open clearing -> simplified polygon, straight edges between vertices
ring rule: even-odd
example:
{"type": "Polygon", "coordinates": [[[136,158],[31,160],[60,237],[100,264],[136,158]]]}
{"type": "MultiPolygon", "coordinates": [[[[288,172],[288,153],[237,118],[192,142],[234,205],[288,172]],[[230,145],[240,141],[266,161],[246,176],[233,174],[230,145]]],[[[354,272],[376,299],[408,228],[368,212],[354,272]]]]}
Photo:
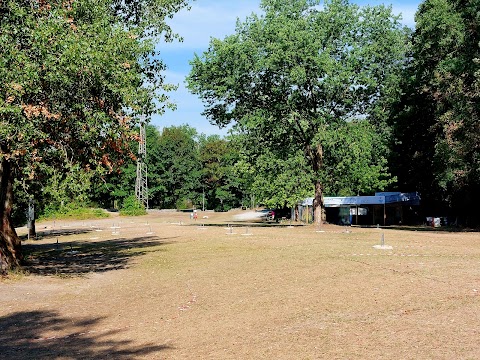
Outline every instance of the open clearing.
{"type": "Polygon", "coordinates": [[[248,226],[236,223],[233,228],[227,225],[233,217],[232,213],[200,213],[196,222],[184,213],[153,212],[146,216],[137,218],[112,217],[104,220],[36,223],[41,240],[25,240],[24,246],[34,267],[30,275],[18,275],[0,281],[0,359],[476,359],[480,358],[480,235],[474,232],[422,231],[331,226],[248,226]],[[376,249],[382,235],[392,250],[376,249]]]}

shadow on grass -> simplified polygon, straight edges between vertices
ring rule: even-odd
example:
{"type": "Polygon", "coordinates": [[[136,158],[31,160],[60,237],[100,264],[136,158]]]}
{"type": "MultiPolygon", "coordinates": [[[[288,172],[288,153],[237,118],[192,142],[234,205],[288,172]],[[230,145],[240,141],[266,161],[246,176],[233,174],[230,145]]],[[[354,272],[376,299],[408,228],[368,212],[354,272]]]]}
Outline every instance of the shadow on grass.
{"type": "Polygon", "coordinates": [[[30,311],[28,312],[20,312],[1,317],[0,318],[0,358],[5,359],[109,359],[125,359],[140,358],[157,353],[170,347],[163,345],[148,344],[141,346],[135,345],[133,341],[125,340],[121,341],[111,340],[115,336],[120,334],[123,330],[97,330],[103,318],[87,318],[79,319],[63,318],[53,311],[30,311]]]}
{"type": "Polygon", "coordinates": [[[133,258],[143,255],[150,252],[162,251],[158,248],[170,243],[169,239],[161,239],[157,237],[138,237],[126,239],[124,238],[93,242],[81,241],[76,241],[48,244],[31,244],[23,245],[23,249],[25,257],[24,269],[33,274],[48,276],[52,275],[63,276],[81,276],[88,273],[97,272],[103,272],[128,268],[133,258]]]}
{"type": "MultiPolygon", "coordinates": [[[[94,230],[90,229],[82,229],[78,228],[80,229],[62,229],[52,230],[38,231],[37,229],[36,236],[38,237],[30,239],[33,241],[40,240],[41,240],[63,236],[75,235],[86,234],[90,233],[94,230]]],[[[28,238],[28,234],[25,234],[20,236],[21,241],[22,240],[27,240],[28,238]]]]}

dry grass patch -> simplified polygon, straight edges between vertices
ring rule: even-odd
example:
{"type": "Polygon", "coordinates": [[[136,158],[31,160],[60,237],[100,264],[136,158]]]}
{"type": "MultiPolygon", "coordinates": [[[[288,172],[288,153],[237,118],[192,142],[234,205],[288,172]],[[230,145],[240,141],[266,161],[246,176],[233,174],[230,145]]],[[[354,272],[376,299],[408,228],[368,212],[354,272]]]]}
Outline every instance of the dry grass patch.
{"type": "Polygon", "coordinates": [[[69,223],[64,225],[80,231],[61,234],[61,223],[54,232],[46,222],[43,240],[28,243],[37,264],[46,263],[43,272],[0,284],[2,293],[0,326],[16,323],[19,328],[28,327],[27,336],[19,332],[1,334],[0,353],[35,359],[46,354],[51,358],[71,358],[69,354],[77,353],[76,358],[108,358],[171,359],[199,358],[220,359],[419,359],[474,359],[480,356],[477,344],[480,328],[480,238],[477,233],[347,228],[325,225],[319,233],[315,227],[254,227],[232,222],[232,213],[208,214],[208,219],[190,220],[187,213],[155,213],[145,217],[97,220],[93,223],[69,223]],[[379,244],[382,232],[391,250],[375,250],[372,245],[379,244]],[[68,278],[54,276],[53,268],[69,268],[68,278]],[[232,232],[226,224],[235,224],[232,232]]]}

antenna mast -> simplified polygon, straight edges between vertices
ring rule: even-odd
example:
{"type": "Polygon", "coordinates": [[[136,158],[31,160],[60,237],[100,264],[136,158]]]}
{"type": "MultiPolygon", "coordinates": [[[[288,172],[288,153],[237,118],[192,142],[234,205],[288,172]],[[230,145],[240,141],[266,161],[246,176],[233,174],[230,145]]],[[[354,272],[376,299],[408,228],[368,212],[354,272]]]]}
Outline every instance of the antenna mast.
{"type": "Polygon", "coordinates": [[[147,210],[148,208],[148,197],[147,174],[147,166],[145,162],[146,156],[146,138],[145,121],[142,119],[140,123],[140,138],[138,155],[137,164],[137,168],[135,190],[135,194],[138,201],[144,205],[147,210]]]}

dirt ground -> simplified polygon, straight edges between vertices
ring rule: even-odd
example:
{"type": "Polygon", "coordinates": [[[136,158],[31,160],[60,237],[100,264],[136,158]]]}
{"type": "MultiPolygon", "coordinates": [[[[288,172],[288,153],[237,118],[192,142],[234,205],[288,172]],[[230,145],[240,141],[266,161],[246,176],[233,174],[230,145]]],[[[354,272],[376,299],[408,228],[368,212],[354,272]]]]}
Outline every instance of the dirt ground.
{"type": "Polygon", "coordinates": [[[0,281],[0,359],[480,359],[480,236],[479,232],[452,232],[426,228],[407,229],[343,227],[327,225],[321,227],[290,224],[260,226],[232,222],[234,213],[200,213],[196,222],[185,213],[153,212],[146,216],[135,218],[113,216],[105,220],[36,223],[40,239],[23,241],[23,246],[31,266],[28,274],[16,274],[0,281]],[[373,248],[381,243],[382,236],[389,249],[373,248]]]}

